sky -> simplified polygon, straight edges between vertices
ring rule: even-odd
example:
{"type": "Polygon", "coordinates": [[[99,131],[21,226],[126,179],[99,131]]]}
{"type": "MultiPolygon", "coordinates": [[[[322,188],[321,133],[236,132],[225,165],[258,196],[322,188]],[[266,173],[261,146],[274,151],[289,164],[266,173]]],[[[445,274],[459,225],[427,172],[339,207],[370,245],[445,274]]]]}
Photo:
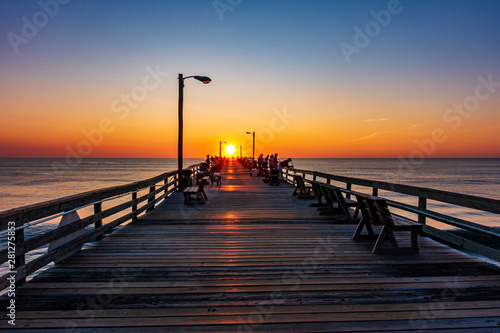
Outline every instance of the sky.
{"type": "Polygon", "coordinates": [[[189,77],[184,83],[184,156],[193,158],[219,154],[219,146],[233,145],[246,156],[252,155],[252,136],[245,132],[255,132],[256,155],[278,153],[280,157],[313,158],[397,158],[500,157],[500,1],[427,0],[335,0],[173,0],[167,1],[44,0],[36,1],[2,0],[0,4],[0,102],[0,157],[56,157],[79,158],[120,157],[177,157],[178,76],[205,75],[213,80],[207,85],[189,77]]]}

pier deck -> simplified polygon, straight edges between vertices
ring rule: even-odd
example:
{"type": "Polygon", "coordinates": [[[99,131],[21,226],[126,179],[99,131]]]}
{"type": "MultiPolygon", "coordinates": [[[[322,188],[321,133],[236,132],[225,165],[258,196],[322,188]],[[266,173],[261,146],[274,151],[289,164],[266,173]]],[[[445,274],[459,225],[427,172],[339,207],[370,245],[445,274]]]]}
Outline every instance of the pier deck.
{"type": "MultiPolygon", "coordinates": [[[[16,331],[37,332],[233,332],[320,332],[420,332],[424,330],[435,332],[500,332],[500,268],[424,237],[419,237],[420,254],[372,254],[373,241],[354,241],[350,239],[357,225],[334,220],[331,216],[320,216],[316,209],[308,206],[313,201],[296,199],[291,185],[270,186],[257,178],[250,178],[248,170],[235,162],[231,162],[224,168],[221,188],[207,187],[208,205],[184,205],[182,193],[175,193],[151,212],[41,274],[17,290],[16,301],[16,331]]],[[[4,316],[0,324],[2,330],[10,328],[4,316]]]]}

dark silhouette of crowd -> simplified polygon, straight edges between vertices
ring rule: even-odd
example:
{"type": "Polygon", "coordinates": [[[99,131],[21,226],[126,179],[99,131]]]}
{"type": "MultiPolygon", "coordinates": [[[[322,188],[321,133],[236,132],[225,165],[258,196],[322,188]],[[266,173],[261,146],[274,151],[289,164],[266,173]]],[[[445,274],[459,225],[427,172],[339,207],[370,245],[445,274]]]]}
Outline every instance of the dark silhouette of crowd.
{"type": "Polygon", "coordinates": [[[264,157],[264,154],[260,154],[256,161],[252,158],[241,157],[237,160],[241,163],[250,169],[251,169],[250,176],[261,176],[266,177],[262,180],[265,182],[268,182],[272,185],[279,185],[279,179],[282,175],[282,170],[287,167],[293,167],[292,160],[291,158],[287,158],[281,161],[278,157],[278,153],[274,153],[276,154],[271,154],[264,157]]]}

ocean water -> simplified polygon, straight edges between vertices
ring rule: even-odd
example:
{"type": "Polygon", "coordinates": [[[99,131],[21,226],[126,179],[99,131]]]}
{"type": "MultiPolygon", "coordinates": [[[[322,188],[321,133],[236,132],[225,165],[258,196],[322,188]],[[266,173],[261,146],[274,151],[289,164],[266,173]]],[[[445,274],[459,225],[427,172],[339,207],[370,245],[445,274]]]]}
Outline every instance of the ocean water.
{"type": "MultiPolygon", "coordinates": [[[[147,179],[163,173],[177,169],[177,159],[86,159],[79,161],[68,161],[64,159],[5,159],[0,159],[0,211],[11,209],[88,191],[147,179]]],[[[429,159],[415,163],[394,159],[293,159],[293,163],[296,168],[319,171],[344,176],[391,182],[475,195],[489,198],[500,199],[500,159],[429,159]]],[[[498,215],[473,210],[451,205],[429,202],[428,208],[473,222],[489,226],[500,227],[500,219],[498,215]]],[[[26,238],[46,232],[57,227],[61,218],[57,218],[25,230],[26,238]]],[[[417,205],[416,198],[380,190],[380,196],[406,203],[417,205]]],[[[47,252],[47,245],[27,254],[27,262],[47,252]]],[[[80,218],[92,214],[92,206],[78,211],[80,218]]],[[[200,163],[203,159],[185,159],[184,166],[200,163]]],[[[1,235],[0,250],[6,248],[7,235],[1,235]]],[[[110,205],[127,201],[130,198],[123,198],[111,203],[104,203],[103,209],[110,205]]],[[[354,190],[370,193],[371,189],[353,186],[354,190]]],[[[0,276],[9,271],[5,263],[0,268],[0,276]]],[[[429,224],[442,228],[451,228],[436,222],[429,221],[429,224]]],[[[411,218],[416,218],[409,213],[397,212],[411,218]]],[[[85,246],[92,246],[91,242],[85,246]]]]}

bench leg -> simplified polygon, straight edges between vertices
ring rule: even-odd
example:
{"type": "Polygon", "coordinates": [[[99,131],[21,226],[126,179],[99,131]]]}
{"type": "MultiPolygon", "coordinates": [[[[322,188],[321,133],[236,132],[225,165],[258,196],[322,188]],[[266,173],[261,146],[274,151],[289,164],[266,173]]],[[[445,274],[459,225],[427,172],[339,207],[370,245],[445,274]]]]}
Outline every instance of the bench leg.
{"type": "Polygon", "coordinates": [[[300,189],[299,194],[298,192],[297,198],[311,198],[311,190],[308,188],[302,188],[304,189],[300,189]]]}
{"type": "Polygon", "coordinates": [[[387,235],[386,236],[386,231],[385,226],[383,226],[381,231],[372,251],[372,253],[378,253],[378,250],[381,246],[385,239],[387,235]]]}
{"type": "Polygon", "coordinates": [[[334,206],[333,206],[331,202],[327,202],[327,209],[323,211],[320,212],[320,215],[334,215],[336,214],[336,210],[334,206]]]}
{"type": "Polygon", "coordinates": [[[356,206],[355,213],[354,214],[354,218],[357,218],[359,214],[359,206],[360,205],[356,206]]]}
{"type": "Polygon", "coordinates": [[[383,225],[382,230],[372,251],[372,253],[392,253],[396,252],[401,253],[418,253],[419,251],[417,242],[418,238],[418,231],[414,230],[411,230],[411,247],[399,247],[397,242],[393,231],[388,229],[383,225]],[[389,238],[392,247],[384,247],[380,246],[389,238]]]}
{"type": "Polygon", "coordinates": [[[352,238],[352,240],[367,239],[372,239],[376,238],[373,228],[369,220],[363,217],[362,217],[352,238]],[[369,235],[363,235],[361,234],[363,230],[364,227],[366,227],[368,234],[369,235]]]}
{"type": "Polygon", "coordinates": [[[395,247],[399,247],[399,246],[396,239],[393,231],[391,230],[387,230],[388,237],[390,241],[392,246],[395,247]]]}
{"type": "Polygon", "coordinates": [[[411,233],[411,246],[418,249],[418,232],[416,230],[412,230],[411,233]]]}
{"type": "Polygon", "coordinates": [[[204,198],[203,194],[202,194],[198,192],[196,195],[196,198],[195,199],[203,204],[206,204],[205,198],[204,198]]]}
{"type": "Polygon", "coordinates": [[[190,204],[194,202],[194,198],[191,196],[195,194],[193,193],[184,193],[184,199],[185,197],[184,203],[186,204],[190,204]]]}

